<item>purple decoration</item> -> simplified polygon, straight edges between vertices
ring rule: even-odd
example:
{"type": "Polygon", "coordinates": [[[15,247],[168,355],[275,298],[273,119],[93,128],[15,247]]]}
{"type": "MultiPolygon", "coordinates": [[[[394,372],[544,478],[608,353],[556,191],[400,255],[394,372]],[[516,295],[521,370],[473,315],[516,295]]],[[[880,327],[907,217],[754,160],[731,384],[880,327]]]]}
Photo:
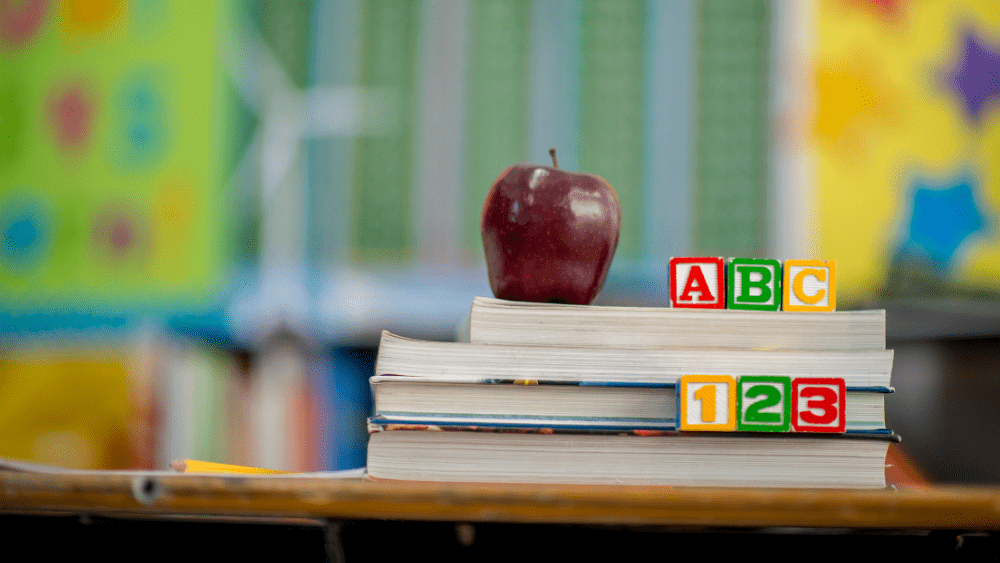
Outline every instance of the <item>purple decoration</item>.
{"type": "Polygon", "coordinates": [[[1000,96],[1000,49],[996,49],[977,38],[973,31],[968,31],[964,38],[963,52],[954,69],[948,73],[948,83],[961,97],[971,121],[978,124],[987,105],[996,101],[1000,96]]]}

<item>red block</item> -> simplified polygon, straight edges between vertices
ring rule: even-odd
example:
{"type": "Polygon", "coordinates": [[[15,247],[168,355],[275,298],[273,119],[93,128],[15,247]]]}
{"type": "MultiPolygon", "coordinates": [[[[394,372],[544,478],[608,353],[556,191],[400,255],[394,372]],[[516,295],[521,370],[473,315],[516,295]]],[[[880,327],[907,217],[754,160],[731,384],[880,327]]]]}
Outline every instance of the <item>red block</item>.
{"type": "Polygon", "coordinates": [[[670,299],[673,307],[690,308],[723,309],[726,305],[725,260],[721,257],[675,257],[670,259],[669,267],[670,287],[670,299]]]}
{"type": "Polygon", "coordinates": [[[843,378],[794,378],[792,381],[791,404],[792,429],[797,432],[816,432],[843,433],[846,428],[846,386],[843,378]]]}

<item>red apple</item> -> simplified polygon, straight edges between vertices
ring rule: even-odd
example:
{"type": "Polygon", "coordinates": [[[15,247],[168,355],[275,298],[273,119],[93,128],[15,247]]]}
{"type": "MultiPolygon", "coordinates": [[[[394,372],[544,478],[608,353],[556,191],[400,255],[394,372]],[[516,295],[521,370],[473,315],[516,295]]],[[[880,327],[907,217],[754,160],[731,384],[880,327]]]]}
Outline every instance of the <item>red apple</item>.
{"type": "Polygon", "coordinates": [[[481,229],[491,289],[496,297],[509,300],[582,304],[591,304],[603,287],[619,238],[621,218],[620,204],[616,192],[606,180],[594,174],[567,172],[559,168],[552,149],[553,167],[524,164],[513,165],[500,174],[489,190],[482,210],[481,229]]]}

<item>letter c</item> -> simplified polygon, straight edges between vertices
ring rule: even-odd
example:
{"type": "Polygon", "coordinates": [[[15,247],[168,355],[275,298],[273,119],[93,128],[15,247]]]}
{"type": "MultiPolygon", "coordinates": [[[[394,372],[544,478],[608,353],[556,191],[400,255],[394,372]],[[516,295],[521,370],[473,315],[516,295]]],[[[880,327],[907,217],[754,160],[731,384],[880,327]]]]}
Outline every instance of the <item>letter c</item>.
{"type": "Polygon", "coordinates": [[[821,282],[825,282],[827,278],[826,270],[818,268],[804,268],[795,275],[792,286],[795,295],[798,299],[807,304],[813,305],[822,300],[826,293],[826,289],[821,289],[811,296],[805,294],[803,285],[804,279],[807,275],[811,275],[817,278],[821,282]]]}

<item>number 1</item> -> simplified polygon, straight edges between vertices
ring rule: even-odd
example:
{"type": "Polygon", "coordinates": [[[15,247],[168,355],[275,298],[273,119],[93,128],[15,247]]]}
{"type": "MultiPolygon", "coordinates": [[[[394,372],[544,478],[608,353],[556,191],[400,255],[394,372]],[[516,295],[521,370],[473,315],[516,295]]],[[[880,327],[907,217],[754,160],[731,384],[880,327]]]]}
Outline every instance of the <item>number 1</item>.
{"type": "Polygon", "coordinates": [[[695,391],[693,395],[694,399],[701,401],[701,421],[704,423],[711,423],[715,422],[716,416],[716,387],[713,385],[704,385],[695,391]]]}
{"type": "Polygon", "coordinates": [[[678,403],[678,429],[682,431],[720,431],[727,432],[736,430],[736,380],[730,375],[684,375],[678,381],[677,397],[678,403]]]}

